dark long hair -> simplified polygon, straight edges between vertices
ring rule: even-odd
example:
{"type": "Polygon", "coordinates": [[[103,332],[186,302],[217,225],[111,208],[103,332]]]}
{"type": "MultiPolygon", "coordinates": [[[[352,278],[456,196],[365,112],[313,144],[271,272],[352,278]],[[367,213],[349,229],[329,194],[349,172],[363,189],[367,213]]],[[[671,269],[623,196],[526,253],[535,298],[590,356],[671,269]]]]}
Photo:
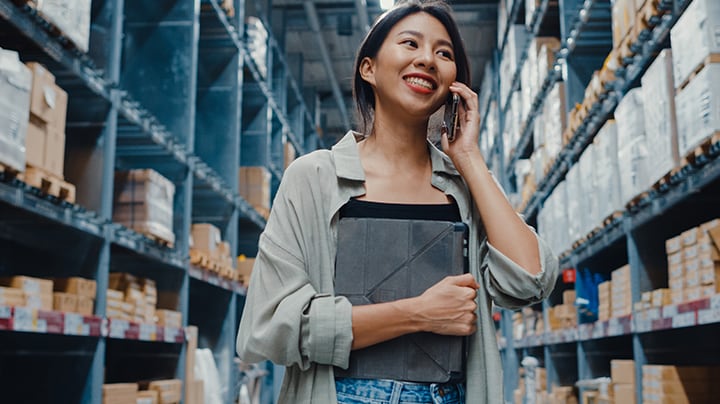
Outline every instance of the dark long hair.
{"type": "Polygon", "coordinates": [[[353,97],[355,102],[360,123],[360,131],[367,136],[371,130],[375,106],[375,96],[372,86],[360,76],[360,66],[364,57],[375,58],[384,41],[395,24],[407,16],[421,12],[424,12],[434,17],[442,23],[450,36],[454,51],[454,58],[457,72],[455,80],[471,86],[470,69],[468,59],[458,27],[453,17],[450,6],[442,0],[407,0],[399,3],[378,18],[366,36],[361,44],[356,57],[353,84],[353,97]]]}

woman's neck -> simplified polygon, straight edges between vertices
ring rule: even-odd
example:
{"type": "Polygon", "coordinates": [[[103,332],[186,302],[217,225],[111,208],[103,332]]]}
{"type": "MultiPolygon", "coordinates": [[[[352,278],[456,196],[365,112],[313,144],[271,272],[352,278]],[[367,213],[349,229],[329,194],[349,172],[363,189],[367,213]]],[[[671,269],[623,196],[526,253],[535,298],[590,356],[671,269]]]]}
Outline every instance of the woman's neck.
{"type": "Polygon", "coordinates": [[[361,149],[376,158],[381,158],[398,166],[406,169],[426,167],[429,155],[426,138],[427,130],[427,121],[415,123],[400,119],[388,119],[382,116],[376,116],[372,129],[371,135],[365,139],[361,149]]]}

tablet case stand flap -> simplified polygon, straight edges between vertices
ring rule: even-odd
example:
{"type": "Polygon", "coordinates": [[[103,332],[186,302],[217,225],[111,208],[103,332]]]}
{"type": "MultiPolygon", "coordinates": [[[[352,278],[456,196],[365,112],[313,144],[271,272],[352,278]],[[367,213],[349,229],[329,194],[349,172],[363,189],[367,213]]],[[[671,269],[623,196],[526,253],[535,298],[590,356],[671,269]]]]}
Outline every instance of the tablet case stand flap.
{"type": "MultiPolygon", "coordinates": [[[[387,302],[419,295],[446,276],[467,273],[466,225],[446,221],[382,219],[372,218],[342,218],[338,224],[338,242],[335,275],[335,294],[347,297],[353,305],[360,305],[387,302]]],[[[352,352],[348,370],[336,368],[335,374],[340,377],[381,378],[420,382],[442,383],[456,379],[464,373],[465,338],[422,332],[407,335],[366,348],[352,352]]]]}

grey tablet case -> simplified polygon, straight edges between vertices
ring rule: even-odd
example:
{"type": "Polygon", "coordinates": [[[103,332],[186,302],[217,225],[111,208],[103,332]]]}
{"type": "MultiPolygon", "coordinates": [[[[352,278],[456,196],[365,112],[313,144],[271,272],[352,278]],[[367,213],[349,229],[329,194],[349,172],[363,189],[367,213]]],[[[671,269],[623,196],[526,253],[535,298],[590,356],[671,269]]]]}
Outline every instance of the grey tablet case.
{"type": "MultiPolygon", "coordinates": [[[[353,305],[360,305],[387,302],[419,295],[446,276],[467,273],[467,228],[465,224],[446,221],[385,219],[371,218],[342,218],[338,224],[338,239],[335,275],[335,294],[347,297],[353,305]]],[[[426,332],[421,332],[407,335],[366,348],[352,351],[348,370],[336,368],[335,373],[337,377],[380,378],[419,382],[440,383],[461,379],[464,375],[465,347],[465,337],[447,336],[426,332]]]]}

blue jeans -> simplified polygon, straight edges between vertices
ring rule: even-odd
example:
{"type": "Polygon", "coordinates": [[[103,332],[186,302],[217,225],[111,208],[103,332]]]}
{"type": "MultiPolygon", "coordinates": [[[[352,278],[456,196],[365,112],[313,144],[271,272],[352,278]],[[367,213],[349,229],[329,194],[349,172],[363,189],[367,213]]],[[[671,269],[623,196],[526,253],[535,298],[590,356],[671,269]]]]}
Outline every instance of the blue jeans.
{"type": "Polygon", "coordinates": [[[336,378],[335,382],[339,404],[465,404],[465,391],[464,384],[426,384],[405,382],[390,380],[370,379],[336,378]]]}

